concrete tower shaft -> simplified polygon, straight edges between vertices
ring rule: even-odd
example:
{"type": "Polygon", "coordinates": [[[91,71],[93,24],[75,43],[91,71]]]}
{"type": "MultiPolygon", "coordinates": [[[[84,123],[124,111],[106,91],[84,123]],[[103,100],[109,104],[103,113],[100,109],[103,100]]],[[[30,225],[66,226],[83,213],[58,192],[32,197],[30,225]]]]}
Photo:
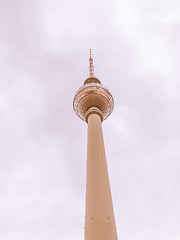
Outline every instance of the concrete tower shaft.
{"type": "Polygon", "coordinates": [[[117,240],[117,235],[114,214],[109,180],[108,173],[106,157],[102,131],[101,120],[98,114],[92,113],[88,118],[88,134],[87,157],[87,165],[86,188],[86,201],[85,224],[85,240],[117,240]]]}

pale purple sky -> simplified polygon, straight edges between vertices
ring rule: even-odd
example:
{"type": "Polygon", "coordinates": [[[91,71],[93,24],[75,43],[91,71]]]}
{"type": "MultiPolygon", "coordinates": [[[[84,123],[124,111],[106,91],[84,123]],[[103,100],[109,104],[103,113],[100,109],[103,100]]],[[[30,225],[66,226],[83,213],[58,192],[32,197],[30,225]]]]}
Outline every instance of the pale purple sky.
{"type": "Polygon", "coordinates": [[[76,116],[72,108],[73,95],[88,76],[89,48],[92,48],[95,67],[95,74],[114,96],[115,104],[114,112],[103,124],[104,136],[119,240],[180,240],[180,80],[180,0],[153,0],[149,1],[139,0],[96,0],[86,1],[38,0],[20,1],[0,0],[0,7],[0,240],[83,240],[85,203],[86,145],[87,125],[76,116]]]}

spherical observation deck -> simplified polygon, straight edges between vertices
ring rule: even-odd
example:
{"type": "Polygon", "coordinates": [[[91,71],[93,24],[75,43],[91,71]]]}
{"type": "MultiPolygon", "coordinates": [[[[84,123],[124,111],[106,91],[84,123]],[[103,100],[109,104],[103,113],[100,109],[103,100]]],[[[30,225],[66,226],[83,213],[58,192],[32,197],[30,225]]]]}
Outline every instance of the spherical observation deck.
{"type": "Polygon", "coordinates": [[[75,95],[73,103],[73,107],[75,112],[77,116],[81,118],[82,120],[87,122],[89,114],[94,113],[94,112],[100,115],[102,121],[104,120],[112,113],[114,105],[114,101],[112,96],[108,89],[102,85],[99,79],[93,76],[85,80],[84,85],[80,88],[79,89],[75,95]]]}

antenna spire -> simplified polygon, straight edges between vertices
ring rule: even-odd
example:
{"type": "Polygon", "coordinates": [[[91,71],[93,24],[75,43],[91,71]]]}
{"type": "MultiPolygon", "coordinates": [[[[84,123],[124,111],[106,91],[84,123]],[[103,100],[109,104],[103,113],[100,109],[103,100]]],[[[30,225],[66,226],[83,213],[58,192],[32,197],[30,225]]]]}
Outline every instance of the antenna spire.
{"type": "Polygon", "coordinates": [[[92,55],[91,48],[90,50],[90,56],[89,63],[90,61],[89,69],[89,73],[90,77],[93,77],[94,75],[94,68],[92,55]]]}

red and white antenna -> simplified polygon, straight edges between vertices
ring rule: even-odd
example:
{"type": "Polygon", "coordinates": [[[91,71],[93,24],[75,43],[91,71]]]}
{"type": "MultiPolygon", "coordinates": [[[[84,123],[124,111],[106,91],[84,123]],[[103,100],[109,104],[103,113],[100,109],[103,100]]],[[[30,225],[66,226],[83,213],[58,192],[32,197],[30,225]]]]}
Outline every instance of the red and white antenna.
{"type": "Polygon", "coordinates": [[[93,61],[91,49],[90,50],[90,56],[89,63],[90,61],[89,69],[89,73],[90,77],[93,77],[94,75],[94,70],[93,61]]]}

